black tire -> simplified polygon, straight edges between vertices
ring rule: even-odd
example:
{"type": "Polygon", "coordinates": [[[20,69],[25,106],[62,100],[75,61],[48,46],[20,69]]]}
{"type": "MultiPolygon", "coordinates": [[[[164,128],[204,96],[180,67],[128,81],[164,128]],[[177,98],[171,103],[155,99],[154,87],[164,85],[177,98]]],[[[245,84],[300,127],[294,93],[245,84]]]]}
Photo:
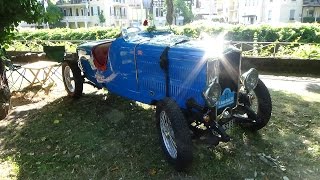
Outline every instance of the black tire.
{"type": "Polygon", "coordinates": [[[81,97],[82,96],[83,88],[83,82],[84,80],[82,76],[81,75],[81,71],[78,65],[77,61],[64,61],[62,64],[62,73],[65,90],[67,91],[68,95],[69,96],[76,99],[81,97]],[[74,82],[74,86],[72,91],[68,86],[68,84],[70,84],[67,79],[68,79],[67,73],[68,69],[69,67],[71,71],[73,75],[72,81],[73,80],[74,82]]]}
{"type": "Polygon", "coordinates": [[[243,125],[243,127],[252,131],[256,131],[266,126],[269,121],[271,117],[272,110],[272,106],[271,97],[269,92],[268,89],[263,82],[259,79],[258,83],[255,89],[254,90],[258,103],[257,113],[257,117],[258,121],[254,123],[246,124],[243,125]]]}
{"type": "Polygon", "coordinates": [[[184,116],[179,107],[174,100],[169,98],[165,98],[164,100],[158,102],[156,109],[156,116],[158,132],[161,145],[164,153],[170,164],[174,166],[177,171],[185,171],[191,165],[193,157],[192,148],[192,142],[190,133],[187,122],[184,116]],[[161,116],[162,118],[164,113],[168,118],[170,123],[170,127],[172,128],[174,136],[173,138],[175,142],[176,148],[176,155],[175,157],[170,154],[165,144],[165,138],[162,134],[161,124],[161,116]]]}

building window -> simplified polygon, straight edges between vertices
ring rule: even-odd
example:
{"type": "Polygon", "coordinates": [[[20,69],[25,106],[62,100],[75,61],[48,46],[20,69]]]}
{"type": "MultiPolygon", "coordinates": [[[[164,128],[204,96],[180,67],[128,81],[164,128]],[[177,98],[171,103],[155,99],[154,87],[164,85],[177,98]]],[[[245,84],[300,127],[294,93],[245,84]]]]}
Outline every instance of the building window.
{"type": "Polygon", "coordinates": [[[93,7],[91,7],[91,16],[93,16],[93,7]]]}
{"type": "Polygon", "coordinates": [[[77,7],[76,12],[76,16],[79,16],[79,11],[77,7]]]}
{"type": "Polygon", "coordinates": [[[84,16],[84,9],[81,9],[81,16],[84,16]]]}
{"type": "Polygon", "coordinates": [[[289,20],[294,20],[295,18],[294,19],[295,15],[295,10],[293,9],[291,10],[290,11],[290,15],[289,20]]]}
{"type": "Polygon", "coordinates": [[[69,13],[70,16],[72,16],[72,8],[70,8],[69,13]]]}
{"type": "Polygon", "coordinates": [[[110,7],[110,16],[113,15],[112,11],[112,7],[110,7]]]}
{"type": "Polygon", "coordinates": [[[273,0],[270,0],[270,2],[273,2],[273,0]]]}
{"type": "Polygon", "coordinates": [[[163,17],[163,9],[161,8],[156,8],[156,17],[163,17]]]}
{"type": "Polygon", "coordinates": [[[201,6],[200,0],[196,0],[196,8],[200,8],[201,6]]]}
{"type": "Polygon", "coordinates": [[[66,15],[67,17],[67,12],[65,8],[63,11],[65,17],[66,15]]]}
{"type": "Polygon", "coordinates": [[[268,13],[268,19],[269,21],[272,20],[272,10],[269,10],[268,13]]]}
{"type": "Polygon", "coordinates": [[[307,10],[308,14],[307,12],[308,16],[309,17],[313,17],[314,13],[314,10],[307,10]]]}
{"type": "Polygon", "coordinates": [[[101,7],[97,6],[98,15],[100,15],[100,8],[101,7]]]}
{"type": "Polygon", "coordinates": [[[123,12],[125,18],[126,16],[126,8],[123,8],[123,12]]]}

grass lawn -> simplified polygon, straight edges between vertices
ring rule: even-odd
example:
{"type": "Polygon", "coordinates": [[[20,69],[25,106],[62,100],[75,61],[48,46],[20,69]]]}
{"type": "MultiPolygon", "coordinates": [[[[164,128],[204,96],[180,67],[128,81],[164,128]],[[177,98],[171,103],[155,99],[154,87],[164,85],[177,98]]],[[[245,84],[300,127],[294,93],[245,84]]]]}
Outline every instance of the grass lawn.
{"type": "Polygon", "coordinates": [[[230,132],[233,138],[230,143],[222,143],[214,148],[194,141],[194,161],[189,173],[177,173],[165,160],[161,150],[157,134],[153,109],[143,107],[135,103],[113,95],[108,96],[88,94],[75,101],[67,97],[58,99],[38,110],[34,110],[26,116],[16,115],[16,119],[5,126],[0,126],[0,179],[139,179],[265,179],[319,179],[320,167],[320,94],[315,93],[311,98],[278,91],[271,91],[273,102],[273,113],[272,118],[268,126],[257,133],[248,132],[237,127],[230,132]]]}

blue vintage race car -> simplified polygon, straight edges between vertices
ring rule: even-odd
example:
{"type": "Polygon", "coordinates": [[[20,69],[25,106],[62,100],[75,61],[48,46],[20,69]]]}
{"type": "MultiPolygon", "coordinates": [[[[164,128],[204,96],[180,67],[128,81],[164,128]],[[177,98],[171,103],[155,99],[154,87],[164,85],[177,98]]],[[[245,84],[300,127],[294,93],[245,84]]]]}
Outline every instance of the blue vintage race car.
{"type": "Polygon", "coordinates": [[[83,83],[87,82],[99,88],[106,88],[108,91],[132,100],[156,106],[156,119],[162,148],[169,162],[173,164],[177,170],[184,170],[192,163],[192,138],[197,138],[213,145],[218,145],[219,142],[226,142],[230,140],[230,136],[225,131],[238,122],[242,127],[254,130],[259,130],[267,124],[270,118],[272,107],[270,95],[264,83],[259,79],[257,70],[253,68],[241,75],[241,52],[235,47],[223,45],[213,41],[201,41],[191,40],[184,36],[175,35],[165,31],[158,31],[152,32],[142,31],[138,28],[129,28],[123,30],[119,37],[113,40],[91,42],[80,45],[77,49],[77,57],[71,58],[66,57],[62,67],[64,84],[69,96],[78,98],[82,95],[83,83]]]}

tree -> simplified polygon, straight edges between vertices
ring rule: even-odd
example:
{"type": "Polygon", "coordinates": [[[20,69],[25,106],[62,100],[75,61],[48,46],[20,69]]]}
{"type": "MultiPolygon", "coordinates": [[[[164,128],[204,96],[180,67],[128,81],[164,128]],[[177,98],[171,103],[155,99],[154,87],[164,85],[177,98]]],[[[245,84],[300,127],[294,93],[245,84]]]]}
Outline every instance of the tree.
{"type": "Polygon", "coordinates": [[[10,106],[10,92],[5,74],[5,68],[4,63],[5,59],[4,54],[1,47],[5,43],[9,42],[12,37],[12,33],[19,22],[24,21],[28,23],[34,23],[39,22],[41,15],[43,11],[43,8],[40,3],[36,0],[11,0],[7,1],[1,0],[0,3],[0,119],[4,118],[8,113],[10,106]]]}
{"type": "Polygon", "coordinates": [[[194,17],[194,16],[191,9],[187,5],[185,0],[174,0],[174,5],[176,12],[182,13],[181,14],[184,18],[184,23],[188,23],[192,21],[194,17]]]}
{"type": "Polygon", "coordinates": [[[169,25],[172,25],[173,21],[174,11],[173,0],[166,0],[166,8],[167,6],[166,12],[167,12],[166,16],[166,20],[169,25]]]}
{"type": "Polygon", "coordinates": [[[166,17],[167,23],[170,25],[172,25],[173,21],[173,19],[175,19],[177,15],[182,15],[184,18],[184,23],[188,23],[192,21],[194,17],[191,9],[187,5],[185,0],[166,0],[166,13],[167,11],[166,17]]]}
{"type": "Polygon", "coordinates": [[[48,3],[47,12],[45,12],[43,21],[53,27],[58,27],[60,22],[63,18],[63,14],[60,8],[54,4],[49,0],[48,1],[48,3]]]}
{"type": "Polygon", "coordinates": [[[28,23],[34,23],[39,22],[40,19],[43,11],[43,8],[40,3],[36,0],[11,0],[7,1],[1,0],[0,3],[0,46],[12,38],[12,34],[11,33],[19,23],[19,22],[24,21],[28,23]]]}
{"type": "Polygon", "coordinates": [[[102,24],[106,22],[105,16],[104,15],[102,10],[99,15],[99,20],[101,25],[102,22],[102,24]]]}

